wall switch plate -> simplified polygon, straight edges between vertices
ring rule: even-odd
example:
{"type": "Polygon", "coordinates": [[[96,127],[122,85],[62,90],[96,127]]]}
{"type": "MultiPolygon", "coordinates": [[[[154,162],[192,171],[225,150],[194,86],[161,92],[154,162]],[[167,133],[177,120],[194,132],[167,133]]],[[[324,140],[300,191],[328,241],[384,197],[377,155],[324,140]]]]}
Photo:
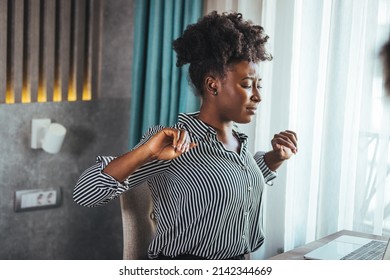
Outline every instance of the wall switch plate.
{"type": "Polygon", "coordinates": [[[61,204],[62,197],[61,188],[52,188],[50,189],[43,189],[23,190],[15,192],[14,209],[15,212],[43,209],[57,207],[61,204]]]}

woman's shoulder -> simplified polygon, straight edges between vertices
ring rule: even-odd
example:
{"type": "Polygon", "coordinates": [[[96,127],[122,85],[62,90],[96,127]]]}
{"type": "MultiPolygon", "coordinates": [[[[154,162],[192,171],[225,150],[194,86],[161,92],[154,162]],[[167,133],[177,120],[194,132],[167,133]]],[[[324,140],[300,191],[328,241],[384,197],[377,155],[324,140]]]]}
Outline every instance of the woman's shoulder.
{"type": "Polygon", "coordinates": [[[153,135],[164,129],[167,126],[159,125],[156,125],[149,127],[144,135],[152,134],[153,135]]]}
{"type": "Polygon", "coordinates": [[[147,141],[153,136],[162,130],[166,128],[172,128],[177,129],[184,130],[188,131],[189,129],[188,125],[184,122],[179,119],[179,121],[171,125],[164,125],[160,124],[149,127],[143,135],[141,141],[143,142],[147,141]]]}

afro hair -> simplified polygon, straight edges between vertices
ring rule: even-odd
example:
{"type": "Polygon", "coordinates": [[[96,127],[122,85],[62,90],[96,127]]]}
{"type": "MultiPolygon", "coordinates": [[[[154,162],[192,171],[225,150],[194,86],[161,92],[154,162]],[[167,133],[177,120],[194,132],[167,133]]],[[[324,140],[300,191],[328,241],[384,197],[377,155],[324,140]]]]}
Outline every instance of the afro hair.
{"type": "Polygon", "coordinates": [[[181,37],[173,41],[173,48],[177,55],[177,59],[176,66],[180,67],[189,63],[189,74],[192,84],[195,88],[198,94],[202,95],[203,89],[203,81],[206,75],[212,74],[220,77],[224,77],[228,67],[234,63],[244,60],[257,63],[260,61],[272,60],[272,55],[266,52],[265,45],[269,37],[264,34],[264,30],[261,26],[252,24],[252,22],[244,20],[241,13],[236,12],[219,14],[215,11],[199,19],[197,23],[188,25],[181,37]]]}

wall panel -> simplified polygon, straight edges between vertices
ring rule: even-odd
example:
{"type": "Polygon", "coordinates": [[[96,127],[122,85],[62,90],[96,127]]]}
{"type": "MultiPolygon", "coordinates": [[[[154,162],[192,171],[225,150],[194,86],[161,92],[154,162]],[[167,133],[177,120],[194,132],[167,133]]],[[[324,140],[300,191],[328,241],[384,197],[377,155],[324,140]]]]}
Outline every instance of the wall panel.
{"type": "Polygon", "coordinates": [[[40,102],[90,100],[97,97],[99,88],[100,54],[103,0],[0,0],[0,104],[40,102]]]}
{"type": "Polygon", "coordinates": [[[8,8],[8,1],[6,0],[0,0],[0,63],[0,104],[5,103],[5,99],[7,88],[7,30],[8,12],[7,14],[8,8]]]}

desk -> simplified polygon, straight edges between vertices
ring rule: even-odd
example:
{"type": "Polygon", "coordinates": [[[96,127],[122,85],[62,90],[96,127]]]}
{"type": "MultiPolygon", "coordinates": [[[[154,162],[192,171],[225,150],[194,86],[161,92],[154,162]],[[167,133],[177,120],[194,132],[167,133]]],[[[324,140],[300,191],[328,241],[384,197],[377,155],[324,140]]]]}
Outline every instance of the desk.
{"type": "Polygon", "coordinates": [[[327,243],[332,240],[333,240],[342,235],[350,235],[354,236],[374,239],[387,241],[388,238],[381,236],[345,230],[340,231],[330,235],[302,246],[270,258],[270,260],[304,260],[304,255],[309,252],[327,243]]]}

